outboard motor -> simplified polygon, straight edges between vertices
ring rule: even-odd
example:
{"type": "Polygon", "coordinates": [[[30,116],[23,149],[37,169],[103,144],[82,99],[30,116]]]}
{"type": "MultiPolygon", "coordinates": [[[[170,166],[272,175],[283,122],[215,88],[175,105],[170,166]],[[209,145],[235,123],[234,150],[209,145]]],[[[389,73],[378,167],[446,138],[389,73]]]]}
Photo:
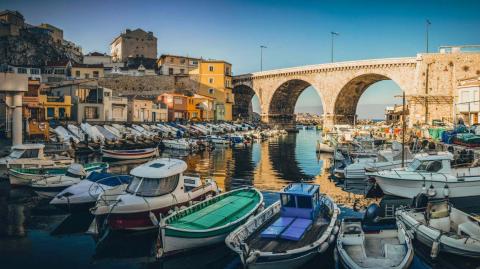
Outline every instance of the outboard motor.
{"type": "Polygon", "coordinates": [[[427,206],[428,202],[428,196],[424,193],[419,193],[413,198],[412,205],[413,208],[424,208],[427,206]]]}
{"type": "Polygon", "coordinates": [[[368,225],[374,224],[377,223],[381,213],[381,209],[379,205],[375,204],[372,204],[367,207],[367,208],[364,215],[363,222],[368,225]]]}

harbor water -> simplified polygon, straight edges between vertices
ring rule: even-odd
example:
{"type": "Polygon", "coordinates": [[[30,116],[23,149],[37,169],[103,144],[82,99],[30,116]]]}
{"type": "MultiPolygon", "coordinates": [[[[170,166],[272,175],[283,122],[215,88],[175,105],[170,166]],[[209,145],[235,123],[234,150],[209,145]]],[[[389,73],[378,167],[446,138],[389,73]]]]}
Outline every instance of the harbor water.
{"type": "MultiPolygon", "coordinates": [[[[241,263],[234,253],[222,244],[189,252],[159,260],[155,259],[154,253],[157,231],[110,233],[100,240],[86,233],[93,218],[88,212],[80,214],[69,215],[55,209],[28,188],[11,188],[7,181],[0,181],[0,268],[107,268],[241,268],[241,263]]],[[[330,177],[328,171],[331,155],[315,154],[316,141],[321,137],[321,132],[314,130],[303,130],[299,132],[277,137],[243,148],[218,147],[212,150],[193,154],[184,153],[177,151],[163,151],[162,157],[182,158],[188,165],[188,172],[198,174],[203,178],[213,178],[224,192],[245,185],[252,185],[263,191],[267,205],[278,199],[276,192],[290,182],[306,181],[320,184],[322,192],[331,196],[341,206],[342,216],[361,216],[363,208],[373,202],[379,203],[380,199],[365,199],[364,192],[368,189],[364,182],[337,182],[330,177]]],[[[479,261],[442,254],[434,262],[430,258],[430,249],[415,242],[415,258],[410,268],[479,268],[479,261]]],[[[337,268],[332,249],[324,255],[319,256],[307,264],[304,268],[337,268]]],[[[143,162],[122,161],[110,163],[110,172],[124,174],[143,162]]],[[[101,160],[98,155],[78,156],[77,161],[84,163],[101,160]]]]}

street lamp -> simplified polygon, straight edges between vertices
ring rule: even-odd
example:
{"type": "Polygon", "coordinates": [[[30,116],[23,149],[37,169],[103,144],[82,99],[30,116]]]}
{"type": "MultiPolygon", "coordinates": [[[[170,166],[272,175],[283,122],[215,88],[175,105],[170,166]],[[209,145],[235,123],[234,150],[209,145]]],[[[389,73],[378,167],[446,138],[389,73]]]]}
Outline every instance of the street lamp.
{"type": "Polygon", "coordinates": [[[429,51],[429,27],[431,24],[431,23],[427,18],[426,20],[426,53],[430,52],[429,51]]]}
{"type": "Polygon", "coordinates": [[[261,52],[260,63],[260,68],[262,72],[263,69],[263,49],[268,47],[264,46],[265,45],[260,45],[261,52]]]}
{"type": "Polygon", "coordinates": [[[334,36],[338,36],[340,34],[336,32],[333,32],[332,30],[331,35],[331,62],[333,63],[334,58],[333,54],[334,56],[334,36]]]}

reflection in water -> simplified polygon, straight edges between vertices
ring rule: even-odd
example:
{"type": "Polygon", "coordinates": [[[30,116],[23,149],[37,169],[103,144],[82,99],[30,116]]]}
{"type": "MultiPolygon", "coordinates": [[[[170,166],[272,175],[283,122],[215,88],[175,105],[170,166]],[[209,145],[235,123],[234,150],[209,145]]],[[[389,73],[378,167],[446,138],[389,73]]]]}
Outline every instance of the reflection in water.
{"type": "MultiPolygon", "coordinates": [[[[90,215],[66,215],[51,208],[46,200],[41,200],[31,191],[25,188],[11,189],[8,182],[0,182],[0,257],[2,268],[29,268],[40,265],[45,268],[70,268],[74,265],[79,268],[239,268],[241,264],[236,256],[225,245],[218,245],[152,262],[153,248],[155,243],[156,231],[140,233],[112,233],[97,246],[97,241],[85,233],[92,219],[90,215]]],[[[363,198],[363,186],[353,193],[344,191],[341,185],[329,179],[327,174],[331,156],[322,154],[317,156],[315,152],[315,145],[321,134],[316,131],[300,131],[300,133],[271,139],[262,143],[255,143],[249,147],[240,149],[220,148],[191,155],[175,151],[163,151],[162,157],[183,158],[188,163],[188,173],[197,173],[203,178],[212,177],[224,191],[243,185],[253,185],[263,190],[267,205],[278,199],[278,194],[264,191],[278,191],[291,181],[309,180],[321,185],[321,191],[328,194],[340,205],[349,207],[358,206],[365,206],[375,200],[363,198]]],[[[111,163],[111,172],[125,174],[144,161],[111,163]]],[[[317,269],[319,262],[327,268],[333,268],[332,254],[325,257],[318,257],[305,267],[317,269]]],[[[100,161],[99,155],[79,156],[78,162],[100,161]]],[[[426,268],[423,262],[416,257],[413,268],[426,268]]],[[[343,206],[343,215],[356,213],[343,206]]]]}

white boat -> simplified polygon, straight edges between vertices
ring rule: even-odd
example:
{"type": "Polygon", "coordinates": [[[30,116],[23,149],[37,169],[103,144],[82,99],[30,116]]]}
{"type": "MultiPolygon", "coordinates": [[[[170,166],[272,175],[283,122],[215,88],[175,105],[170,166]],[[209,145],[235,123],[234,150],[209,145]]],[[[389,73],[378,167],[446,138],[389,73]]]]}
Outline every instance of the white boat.
{"type": "Polygon", "coordinates": [[[21,145],[12,146],[11,153],[7,156],[0,159],[0,178],[8,178],[8,170],[14,168],[34,168],[49,167],[64,166],[69,165],[73,163],[73,159],[67,157],[59,156],[45,156],[44,153],[45,144],[25,144],[21,145]]]}
{"type": "Polygon", "coordinates": [[[443,198],[448,197],[452,198],[474,196],[480,196],[480,167],[451,167],[451,162],[454,156],[448,152],[439,152],[435,154],[422,153],[416,155],[413,161],[405,168],[399,168],[367,173],[367,175],[374,177],[375,181],[386,194],[407,198],[412,198],[420,193],[424,193],[433,198],[443,198]]]}
{"type": "Polygon", "coordinates": [[[226,236],[233,230],[245,222],[251,216],[262,210],[263,204],[263,196],[258,190],[251,187],[236,189],[206,200],[175,213],[161,220],[159,235],[159,247],[157,250],[157,257],[160,257],[211,245],[224,242],[226,236]]]}
{"type": "Polygon", "coordinates": [[[363,223],[361,219],[353,219],[347,218],[342,220],[340,231],[338,235],[336,249],[340,263],[347,269],[375,268],[382,269],[405,269],[409,267],[413,259],[414,254],[412,241],[404,226],[401,222],[397,222],[396,227],[388,227],[388,225],[368,225],[363,223]]]}
{"type": "Polygon", "coordinates": [[[189,141],[186,139],[183,138],[179,139],[166,139],[162,140],[162,142],[165,147],[166,148],[184,150],[190,150],[192,149],[194,145],[189,141]]]}
{"type": "Polygon", "coordinates": [[[70,133],[69,131],[62,126],[57,126],[54,130],[55,133],[59,139],[60,142],[69,142],[73,139],[74,143],[78,143],[80,142],[79,138],[70,133]]]}
{"type": "Polygon", "coordinates": [[[56,195],[50,202],[50,204],[69,212],[85,210],[94,206],[98,196],[106,190],[111,190],[124,191],[129,183],[131,182],[132,177],[128,175],[117,175],[108,173],[92,172],[83,180],[65,189],[56,195]]]}
{"type": "Polygon", "coordinates": [[[102,147],[102,157],[105,158],[119,160],[124,160],[143,159],[155,157],[159,156],[158,148],[135,149],[127,150],[111,150],[103,149],[102,147]]]}
{"type": "Polygon", "coordinates": [[[300,268],[307,262],[317,255],[326,251],[335,242],[335,236],[339,229],[337,220],[340,210],[330,197],[320,194],[318,185],[302,183],[293,183],[286,186],[280,194],[280,201],[275,203],[251,219],[231,233],[225,240],[227,246],[238,254],[245,268],[300,268]]]}
{"type": "Polygon", "coordinates": [[[61,191],[70,186],[79,182],[87,176],[87,173],[82,165],[74,163],[75,164],[70,165],[65,175],[61,175],[48,177],[38,180],[31,182],[31,187],[40,197],[49,198],[53,197],[61,191]]]}
{"type": "Polygon", "coordinates": [[[335,149],[335,148],[331,146],[324,143],[322,143],[319,141],[317,141],[316,148],[316,152],[319,153],[334,153],[335,149]]]}
{"type": "Polygon", "coordinates": [[[81,141],[85,141],[85,135],[81,129],[80,129],[76,126],[72,124],[68,124],[67,127],[68,130],[81,141]]]}
{"type": "Polygon", "coordinates": [[[95,128],[101,133],[105,140],[113,142],[113,141],[117,141],[119,139],[116,135],[112,133],[108,130],[102,126],[100,125],[99,125],[92,126],[95,128]]]}
{"type": "Polygon", "coordinates": [[[118,138],[116,139],[121,139],[123,136],[121,132],[117,129],[114,127],[110,125],[104,125],[103,127],[111,133],[115,135],[118,138]]]}
{"type": "Polygon", "coordinates": [[[426,208],[412,209],[401,209],[396,212],[397,219],[401,221],[414,235],[417,240],[431,248],[431,257],[434,258],[438,256],[439,252],[455,254],[464,257],[480,258],[480,228],[479,221],[472,216],[461,211],[444,201],[429,202],[426,208]]]}
{"type": "MultiPolygon", "coordinates": [[[[402,165],[402,153],[401,149],[396,148],[388,150],[382,150],[378,151],[378,156],[371,161],[368,160],[364,161],[358,161],[362,159],[357,159],[354,163],[347,165],[344,170],[344,177],[347,179],[367,179],[366,171],[374,172],[375,171],[388,170],[401,167],[402,165]]],[[[408,165],[413,161],[413,157],[407,146],[404,151],[405,157],[404,162],[403,160],[404,165],[408,165]]]]}
{"type": "Polygon", "coordinates": [[[92,142],[103,142],[105,139],[101,133],[93,126],[88,123],[81,123],[80,126],[81,130],[86,134],[87,134],[92,142]]]}
{"type": "Polygon", "coordinates": [[[226,138],[214,135],[209,135],[211,136],[207,136],[207,140],[214,144],[224,145],[228,145],[230,144],[230,140],[226,138]]]}
{"type": "Polygon", "coordinates": [[[133,177],[132,181],[128,186],[125,191],[117,190],[108,190],[100,195],[94,208],[91,209],[91,213],[95,215],[95,219],[97,231],[102,231],[105,225],[114,230],[142,230],[154,228],[158,226],[160,218],[181,207],[217,194],[219,190],[215,182],[209,179],[203,184],[199,177],[185,176],[184,173],[187,168],[187,164],[183,161],[178,159],[160,158],[148,162],[133,169],[130,173],[133,177]]]}

